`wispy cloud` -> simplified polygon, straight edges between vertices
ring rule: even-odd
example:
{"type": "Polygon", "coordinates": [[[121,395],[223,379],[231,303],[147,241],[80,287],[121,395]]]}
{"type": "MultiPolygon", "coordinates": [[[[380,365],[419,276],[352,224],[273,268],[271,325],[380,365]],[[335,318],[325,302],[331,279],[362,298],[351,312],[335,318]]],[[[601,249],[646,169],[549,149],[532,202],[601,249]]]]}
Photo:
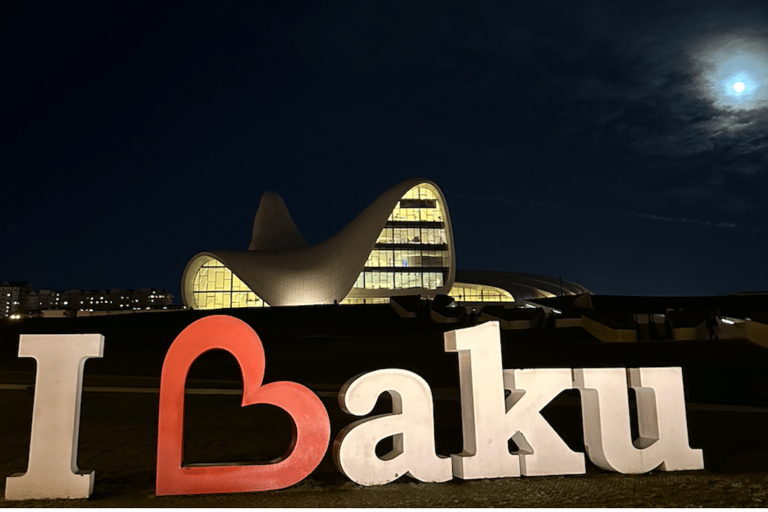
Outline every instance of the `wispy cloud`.
{"type": "Polygon", "coordinates": [[[448,193],[447,196],[485,202],[491,201],[531,207],[564,210],[577,212],[637,218],[657,222],[680,223],[695,224],[715,228],[733,229],[756,232],[763,232],[767,229],[750,226],[744,226],[729,222],[715,222],[701,219],[684,217],[671,217],[658,214],[634,212],[621,212],[609,210],[603,210],[558,204],[549,204],[544,202],[532,200],[521,200],[502,197],[475,196],[457,193],[448,193]]]}
{"type": "Polygon", "coordinates": [[[655,214],[640,213],[634,212],[629,213],[611,212],[606,212],[611,214],[628,216],[656,221],[682,223],[688,223],[697,224],[709,227],[722,228],[727,228],[761,232],[766,230],[763,228],[740,226],[734,223],[726,222],[712,222],[712,221],[683,217],[671,217],[655,214]]]}

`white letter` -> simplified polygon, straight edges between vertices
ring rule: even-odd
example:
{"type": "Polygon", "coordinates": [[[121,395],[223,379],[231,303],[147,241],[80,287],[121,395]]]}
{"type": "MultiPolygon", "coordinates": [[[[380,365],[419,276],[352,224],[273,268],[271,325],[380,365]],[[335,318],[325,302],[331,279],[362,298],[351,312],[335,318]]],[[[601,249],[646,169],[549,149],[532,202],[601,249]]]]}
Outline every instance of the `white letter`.
{"type": "Polygon", "coordinates": [[[539,412],[561,392],[572,387],[572,373],[570,369],[528,369],[526,370],[504,370],[505,387],[511,391],[507,399],[507,423],[511,432],[515,432],[512,438],[519,450],[521,474],[528,476],[578,474],[585,473],[584,454],[572,451],[539,412]]]}
{"type": "Polygon", "coordinates": [[[37,361],[37,365],[29,460],[26,473],[7,477],[5,496],[7,500],[74,498],[88,498],[92,492],[94,472],[79,472],[77,465],[77,455],[83,370],[86,359],[93,357],[102,357],[104,336],[98,334],[70,334],[66,335],[20,335],[19,357],[32,357],[37,361]]]}
{"type": "Polygon", "coordinates": [[[520,476],[519,458],[509,452],[508,441],[512,435],[506,422],[505,397],[498,322],[487,322],[476,326],[444,333],[445,347],[446,352],[458,352],[459,363],[463,442],[463,452],[452,455],[454,476],[464,479],[515,477],[520,476]]]}
{"type": "Polygon", "coordinates": [[[450,459],[436,455],[434,444],[434,428],[432,396],[429,386],[420,376],[406,370],[385,369],[354,377],[342,387],[339,396],[339,404],[345,412],[359,416],[367,414],[372,410],[380,394],[387,391],[392,398],[393,413],[360,420],[346,427],[334,442],[334,460],[337,468],[350,479],[361,485],[379,485],[388,483],[406,474],[425,482],[443,482],[452,479],[450,459]],[[380,458],[376,455],[375,449],[378,442],[390,436],[394,436],[394,450],[380,458]]]}
{"type": "Polygon", "coordinates": [[[641,368],[629,370],[630,384],[635,390],[638,404],[640,447],[658,441],[663,444],[663,461],[660,467],[661,471],[695,470],[704,469],[702,449],[690,449],[688,437],[682,371],[678,366],[668,368],[641,368]]]}
{"type": "Polygon", "coordinates": [[[692,450],[688,444],[681,368],[642,368],[630,370],[630,384],[636,391],[638,416],[639,438],[633,444],[630,431],[627,385],[627,371],[623,369],[574,369],[574,385],[581,389],[583,421],[586,450],[590,460],[603,469],[624,473],[645,473],[658,467],[662,470],[703,469],[703,455],[701,450],[692,450]]]}

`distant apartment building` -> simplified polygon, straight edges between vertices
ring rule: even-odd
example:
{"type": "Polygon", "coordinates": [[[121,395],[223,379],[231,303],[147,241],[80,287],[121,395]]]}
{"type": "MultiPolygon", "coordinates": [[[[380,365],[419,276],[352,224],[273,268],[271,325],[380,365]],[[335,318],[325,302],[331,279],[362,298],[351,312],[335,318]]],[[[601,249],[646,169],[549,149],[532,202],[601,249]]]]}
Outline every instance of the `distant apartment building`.
{"type": "Polygon", "coordinates": [[[18,314],[24,310],[26,306],[26,297],[32,290],[32,285],[27,282],[3,282],[0,286],[0,318],[4,317],[8,317],[14,314],[18,314]]]}
{"type": "Polygon", "coordinates": [[[113,288],[108,290],[85,290],[73,289],[64,291],[42,290],[35,291],[30,283],[11,283],[5,282],[0,285],[0,318],[13,315],[30,316],[79,316],[91,314],[112,314],[116,313],[173,309],[172,303],[173,295],[163,290],[154,288],[126,289],[113,288]]]}

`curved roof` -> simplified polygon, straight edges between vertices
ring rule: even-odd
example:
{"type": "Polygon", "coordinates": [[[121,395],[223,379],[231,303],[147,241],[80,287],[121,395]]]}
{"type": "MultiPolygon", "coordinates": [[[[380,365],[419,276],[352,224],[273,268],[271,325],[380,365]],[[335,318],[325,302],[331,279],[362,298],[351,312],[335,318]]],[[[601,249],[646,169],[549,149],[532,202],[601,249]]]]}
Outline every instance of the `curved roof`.
{"type": "Polygon", "coordinates": [[[555,278],[531,274],[499,271],[458,271],[456,275],[456,281],[463,283],[473,283],[499,287],[511,293],[516,301],[531,299],[544,298],[549,296],[572,295],[591,293],[589,289],[579,284],[555,278]]]}
{"type": "Polygon", "coordinates": [[[308,246],[308,244],[298,230],[289,213],[281,197],[276,192],[268,191],[262,195],[259,208],[255,217],[252,232],[252,238],[247,250],[275,250],[296,249],[308,246]]]}
{"type": "MultiPolygon", "coordinates": [[[[420,184],[429,184],[437,191],[445,217],[444,222],[449,255],[449,273],[443,287],[433,290],[423,290],[431,295],[448,293],[453,283],[455,272],[455,255],[452,229],[446,201],[442,192],[435,183],[427,179],[415,178],[403,182],[387,190],[336,235],[316,245],[308,246],[296,228],[282,200],[274,193],[264,194],[254,222],[253,237],[248,250],[222,250],[202,252],[193,257],[185,268],[182,279],[182,293],[185,303],[194,304],[191,282],[205,257],[213,257],[222,262],[255,293],[271,306],[326,304],[342,301],[351,290],[389,217],[400,199],[411,189],[420,184]]],[[[388,295],[420,293],[421,289],[387,290],[388,295]]]]}

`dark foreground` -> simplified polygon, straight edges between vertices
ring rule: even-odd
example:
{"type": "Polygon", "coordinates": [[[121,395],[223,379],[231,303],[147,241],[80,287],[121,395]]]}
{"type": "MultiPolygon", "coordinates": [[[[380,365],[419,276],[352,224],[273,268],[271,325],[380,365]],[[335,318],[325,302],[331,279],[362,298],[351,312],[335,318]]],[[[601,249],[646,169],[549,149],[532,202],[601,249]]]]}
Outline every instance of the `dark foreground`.
{"type": "MultiPolygon", "coordinates": [[[[590,366],[681,365],[686,379],[690,446],[703,449],[706,471],[661,473],[629,476],[604,472],[588,462],[586,475],[465,481],[457,479],[441,484],[425,484],[405,477],[388,485],[366,488],[354,484],[335,469],[330,449],[318,468],[304,481],[288,489],[260,493],[196,496],[156,497],[154,493],[159,373],[163,355],[173,338],[192,318],[178,319],[178,324],[166,329],[142,327],[132,331],[122,324],[112,332],[106,322],[83,325],[31,323],[17,329],[29,333],[52,327],[64,332],[101,332],[106,335],[105,358],[86,363],[78,462],[82,470],[96,470],[94,494],[87,500],[0,501],[4,507],[600,507],[768,507],[768,408],[765,404],[765,377],[760,368],[768,368],[766,351],[740,342],[700,344],[638,343],[631,346],[584,342],[571,346],[561,343],[541,345],[504,340],[505,367],[590,366]]],[[[331,417],[332,439],[355,418],[341,412],[334,395],[341,382],[359,373],[386,367],[406,367],[424,376],[434,390],[437,452],[445,455],[462,451],[456,357],[441,350],[441,333],[425,324],[406,324],[391,318],[384,309],[365,319],[358,331],[334,332],[326,325],[309,326],[324,335],[314,338],[295,325],[254,327],[264,338],[267,361],[266,382],[285,379],[303,383],[319,393],[331,417]]],[[[228,355],[210,353],[193,366],[187,388],[215,390],[204,394],[187,394],[185,463],[224,462],[266,462],[280,456],[290,443],[290,420],[280,409],[265,405],[240,408],[238,367],[228,355]]],[[[0,485],[4,491],[6,476],[26,470],[33,399],[34,362],[17,359],[18,332],[0,332],[0,384],[17,384],[0,388],[0,485]]],[[[583,451],[580,409],[576,392],[565,392],[542,413],[573,450],[583,451]]],[[[391,411],[387,396],[381,397],[374,414],[391,411]]]]}

